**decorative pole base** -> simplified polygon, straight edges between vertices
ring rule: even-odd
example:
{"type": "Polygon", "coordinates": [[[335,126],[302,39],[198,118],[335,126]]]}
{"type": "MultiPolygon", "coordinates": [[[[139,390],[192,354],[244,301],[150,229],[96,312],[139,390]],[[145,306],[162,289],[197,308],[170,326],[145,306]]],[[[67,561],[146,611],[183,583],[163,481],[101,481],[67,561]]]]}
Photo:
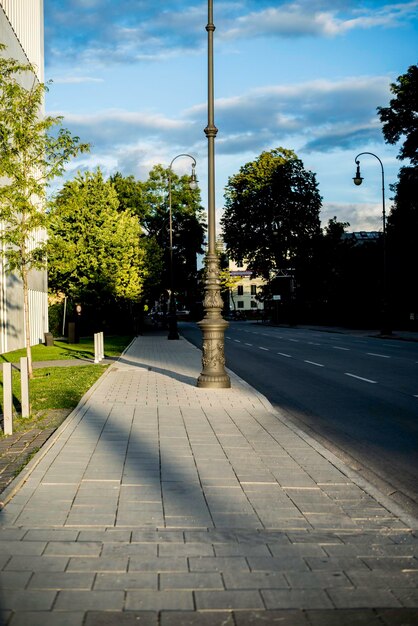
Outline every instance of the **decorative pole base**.
{"type": "Polygon", "coordinates": [[[205,288],[205,297],[204,301],[205,315],[204,319],[198,324],[202,331],[203,337],[203,351],[202,360],[203,370],[197,381],[197,386],[203,388],[231,388],[231,382],[229,377],[225,370],[224,339],[224,333],[229,324],[221,316],[223,302],[220,293],[220,286],[218,258],[216,254],[208,254],[206,259],[207,271],[207,278],[205,288]]]}
{"type": "Polygon", "coordinates": [[[213,319],[205,318],[198,324],[202,331],[203,337],[203,359],[202,357],[203,370],[197,381],[197,386],[203,388],[231,388],[231,382],[229,377],[225,370],[224,343],[224,333],[228,324],[220,315],[218,319],[213,319]]]}

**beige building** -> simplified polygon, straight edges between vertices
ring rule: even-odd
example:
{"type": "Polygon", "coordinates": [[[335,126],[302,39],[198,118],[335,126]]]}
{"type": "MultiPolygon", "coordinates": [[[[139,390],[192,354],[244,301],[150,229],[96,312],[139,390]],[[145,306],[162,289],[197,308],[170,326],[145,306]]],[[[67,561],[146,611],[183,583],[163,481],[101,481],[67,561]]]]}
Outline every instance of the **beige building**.
{"type": "MultiPolygon", "coordinates": [[[[26,76],[28,89],[33,84],[33,80],[44,82],[44,41],[43,18],[43,0],[0,0],[0,42],[7,47],[2,53],[23,63],[31,62],[35,69],[35,76],[26,76]]],[[[23,302],[23,290],[20,278],[14,274],[7,273],[0,248],[0,353],[24,347],[25,341],[23,302]]],[[[30,276],[29,289],[31,333],[31,343],[36,344],[44,341],[44,334],[48,328],[47,272],[32,271],[30,276]]],[[[5,224],[0,224],[4,228],[5,224]]]]}
{"type": "Polygon", "coordinates": [[[229,270],[231,278],[235,279],[233,288],[230,289],[229,300],[229,305],[231,313],[235,312],[243,314],[246,317],[255,317],[264,310],[264,304],[256,296],[260,294],[265,281],[261,278],[252,276],[252,272],[247,270],[247,268],[230,260],[229,263],[229,270]]]}

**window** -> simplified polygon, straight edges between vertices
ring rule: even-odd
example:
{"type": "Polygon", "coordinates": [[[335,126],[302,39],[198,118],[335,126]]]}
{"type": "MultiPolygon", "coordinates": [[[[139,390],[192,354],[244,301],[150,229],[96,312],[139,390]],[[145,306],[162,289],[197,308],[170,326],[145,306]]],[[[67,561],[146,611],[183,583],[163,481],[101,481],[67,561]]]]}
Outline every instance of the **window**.
{"type": "Polygon", "coordinates": [[[244,294],[244,289],[243,285],[238,285],[237,290],[237,294],[241,296],[242,295],[244,294]]]}
{"type": "Polygon", "coordinates": [[[244,307],[244,302],[242,301],[237,301],[237,305],[238,309],[243,309],[244,307]]]}
{"type": "Polygon", "coordinates": [[[257,293],[257,286],[255,284],[251,284],[251,295],[256,295],[257,293]]]}
{"type": "Polygon", "coordinates": [[[257,304],[256,302],[252,300],[251,303],[251,308],[257,308],[257,304]]]}

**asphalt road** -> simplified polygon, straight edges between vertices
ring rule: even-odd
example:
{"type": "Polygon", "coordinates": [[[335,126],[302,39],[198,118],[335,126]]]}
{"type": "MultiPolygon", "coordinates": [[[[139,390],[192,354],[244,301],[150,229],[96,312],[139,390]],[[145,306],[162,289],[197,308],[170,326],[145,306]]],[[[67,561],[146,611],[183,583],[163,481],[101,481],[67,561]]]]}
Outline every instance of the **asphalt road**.
{"type": "MultiPolygon", "coordinates": [[[[300,427],[319,441],[410,513],[418,518],[418,343],[348,334],[335,334],[301,328],[280,328],[251,323],[231,322],[225,334],[225,346],[227,366],[267,397],[274,406],[282,411],[300,427]]],[[[180,323],[180,331],[183,336],[200,348],[201,344],[201,332],[195,324],[180,323]]]]}

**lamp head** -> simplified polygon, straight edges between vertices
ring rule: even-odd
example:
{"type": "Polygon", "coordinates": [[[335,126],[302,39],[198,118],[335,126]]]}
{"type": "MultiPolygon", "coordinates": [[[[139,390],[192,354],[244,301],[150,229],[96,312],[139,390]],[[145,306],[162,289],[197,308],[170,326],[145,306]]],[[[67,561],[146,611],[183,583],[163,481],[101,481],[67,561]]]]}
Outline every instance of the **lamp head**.
{"type": "Polygon", "coordinates": [[[195,164],[192,164],[192,172],[189,184],[189,186],[191,190],[195,190],[197,188],[198,184],[198,183],[195,171],[195,164]]]}
{"type": "Polygon", "coordinates": [[[355,178],[354,176],[353,179],[354,184],[358,186],[362,184],[363,178],[364,177],[361,177],[360,169],[360,165],[359,161],[356,161],[357,166],[355,178]]]}

